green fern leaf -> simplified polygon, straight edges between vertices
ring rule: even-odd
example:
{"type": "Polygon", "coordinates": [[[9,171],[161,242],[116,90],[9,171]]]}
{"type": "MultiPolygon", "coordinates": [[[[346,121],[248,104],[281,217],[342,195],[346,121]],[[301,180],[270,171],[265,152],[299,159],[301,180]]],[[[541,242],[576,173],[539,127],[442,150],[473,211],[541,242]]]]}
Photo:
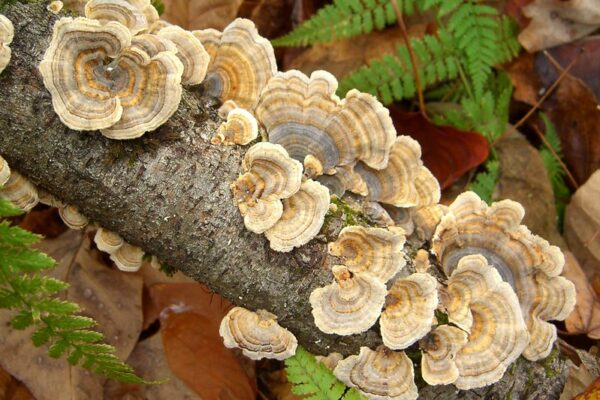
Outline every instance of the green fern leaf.
{"type": "Polygon", "coordinates": [[[294,356],[285,360],[286,367],[286,371],[289,382],[293,384],[292,392],[299,395],[309,396],[308,399],[321,400],[333,400],[344,399],[351,400],[364,398],[354,389],[349,389],[335,377],[331,371],[326,366],[319,362],[309,353],[306,350],[299,346],[294,356]]]}
{"type": "Polygon", "coordinates": [[[469,190],[471,190],[478,194],[480,198],[490,204],[491,204],[493,192],[499,178],[499,169],[500,165],[498,160],[488,160],[485,164],[486,171],[479,172],[475,177],[474,181],[469,186],[469,190]]]}
{"type": "Polygon", "coordinates": [[[283,46],[290,47],[305,46],[320,43],[326,43],[334,40],[353,37],[364,33],[368,33],[375,29],[380,30],[397,21],[397,17],[391,1],[396,1],[403,15],[412,15],[418,7],[420,0],[334,0],[333,3],[318,10],[316,14],[289,33],[272,41],[273,47],[283,46]]]}

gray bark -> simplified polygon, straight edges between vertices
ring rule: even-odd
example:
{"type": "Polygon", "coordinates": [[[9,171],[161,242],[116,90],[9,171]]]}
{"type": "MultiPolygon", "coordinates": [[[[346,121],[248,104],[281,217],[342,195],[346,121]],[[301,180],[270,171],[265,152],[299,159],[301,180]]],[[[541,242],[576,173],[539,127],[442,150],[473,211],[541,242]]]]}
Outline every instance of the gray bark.
{"type": "MultiPolygon", "coordinates": [[[[271,251],[265,238],[247,231],[229,190],[229,185],[238,175],[244,148],[211,145],[208,140],[217,127],[216,109],[211,100],[202,97],[200,88],[185,90],[179,109],[169,122],[156,131],[136,140],[122,142],[110,141],[96,132],[74,132],[65,127],[53,111],[50,95],[44,87],[37,67],[49,42],[54,21],[58,18],[45,10],[43,5],[16,5],[8,8],[4,13],[15,24],[15,39],[11,46],[13,53],[11,62],[0,78],[0,152],[12,167],[29,177],[35,184],[80,209],[89,218],[104,227],[119,233],[129,242],[137,245],[234,302],[250,309],[264,308],[276,314],[281,324],[291,330],[308,350],[321,355],[335,350],[344,354],[357,353],[361,345],[373,347],[381,342],[375,328],[364,334],[345,337],[323,334],[314,325],[308,298],[311,291],[332,281],[326,250],[327,235],[322,235],[303,248],[284,254],[271,251]]],[[[487,389],[488,393],[513,387],[513,399],[524,398],[516,383],[519,374],[507,374],[502,382],[487,389]]],[[[463,395],[450,387],[436,388],[434,396],[450,399],[463,395]]],[[[556,384],[547,384],[547,378],[536,376],[535,385],[555,388],[546,398],[557,398],[556,384]]],[[[564,364],[560,362],[557,369],[564,382],[564,364]]],[[[340,224],[335,220],[328,230],[332,234],[340,224]]],[[[537,368],[534,364],[521,360],[519,365],[537,368]]]]}

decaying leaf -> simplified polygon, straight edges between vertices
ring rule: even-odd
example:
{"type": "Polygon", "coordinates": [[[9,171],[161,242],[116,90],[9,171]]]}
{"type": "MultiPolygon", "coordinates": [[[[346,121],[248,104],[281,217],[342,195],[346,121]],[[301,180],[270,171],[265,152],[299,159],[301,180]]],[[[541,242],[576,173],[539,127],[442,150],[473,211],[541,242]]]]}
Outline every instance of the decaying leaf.
{"type": "Polygon", "coordinates": [[[229,23],[235,19],[239,8],[243,0],[163,0],[165,7],[165,13],[160,17],[171,23],[178,25],[187,30],[194,30],[212,28],[219,30],[223,30],[229,23]]]}
{"type": "Polygon", "coordinates": [[[0,399],[5,400],[36,400],[27,388],[27,387],[13,377],[8,373],[1,368],[0,369],[0,399]]]}
{"type": "Polygon", "coordinates": [[[439,181],[442,188],[448,187],[469,170],[479,165],[487,159],[489,151],[488,141],[480,134],[475,132],[466,132],[447,126],[438,126],[428,121],[419,113],[410,113],[399,111],[396,107],[391,107],[390,112],[398,134],[411,136],[418,141],[422,149],[422,158],[425,165],[439,181]]]}
{"type": "Polygon", "coordinates": [[[205,400],[218,399],[254,399],[256,395],[255,379],[248,374],[253,372],[253,367],[247,371],[234,351],[224,347],[223,342],[218,332],[220,323],[230,305],[227,301],[209,291],[206,287],[197,283],[181,283],[179,284],[155,284],[150,289],[150,295],[160,312],[162,340],[169,366],[174,374],[205,400]]]}
{"type": "Polygon", "coordinates": [[[585,274],[579,264],[571,252],[565,252],[565,266],[562,275],[573,282],[576,287],[577,300],[575,308],[565,321],[565,325],[568,332],[575,334],[586,334],[591,338],[596,339],[600,339],[600,299],[591,286],[585,274]]]}
{"type": "Polygon", "coordinates": [[[523,13],[532,20],[527,27],[519,34],[519,41],[529,52],[533,52],[566,43],[585,36],[600,27],[600,3],[596,0],[536,0],[522,9],[523,13]]]}
{"type": "Polygon", "coordinates": [[[584,185],[580,187],[572,197],[565,214],[565,238],[571,250],[577,258],[587,278],[591,281],[596,274],[600,273],[600,201],[600,171],[596,171],[584,185]]]}

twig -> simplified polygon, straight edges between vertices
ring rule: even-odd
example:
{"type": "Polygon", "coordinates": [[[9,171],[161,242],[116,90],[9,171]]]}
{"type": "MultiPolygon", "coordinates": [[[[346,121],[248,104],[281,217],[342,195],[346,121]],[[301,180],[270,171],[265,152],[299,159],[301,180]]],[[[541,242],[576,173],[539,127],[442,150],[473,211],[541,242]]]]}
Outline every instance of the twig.
{"type": "Polygon", "coordinates": [[[533,128],[536,133],[545,146],[546,146],[551,153],[554,158],[559,162],[562,168],[565,172],[571,184],[578,190],[579,186],[571,173],[568,168],[552,147],[545,137],[545,136],[536,125],[533,125],[533,128]]]}
{"type": "Polygon", "coordinates": [[[553,92],[557,87],[560,82],[565,78],[578,59],[579,55],[570,62],[568,66],[564,69],[556,80],[544,94],[528,112],[518,122],[492,142],[492,146],[494,146],[501,140],[517,131],[517,129],[525,123],[541,105],[553,92]]]}
{"type": "Polygon", "coordinates": [[[390,0],[396,14],[397,18],[398,26],[400,27],[404,41],[410,56],[413,72],[415,79],[418,98],[419,104],[420,113],[428,120],[421,83],[419,78],[417,62],[415,54],[410,42],[410,39],[400,10],[396,0],[390,0]]]}

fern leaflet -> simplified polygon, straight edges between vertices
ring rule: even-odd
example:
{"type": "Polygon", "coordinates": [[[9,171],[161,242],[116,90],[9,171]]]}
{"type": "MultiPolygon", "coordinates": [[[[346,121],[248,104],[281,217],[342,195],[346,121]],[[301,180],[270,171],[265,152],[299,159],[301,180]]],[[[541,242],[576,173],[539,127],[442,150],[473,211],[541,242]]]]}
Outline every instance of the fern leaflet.
{"type": "Polygon", "coordinates": [[[299,346],[294,356],[285,360],[287,377],[289,381],[293,384],[292,391],[294,394],[306,396],[307,399],[318,400],[354,400],[365,399],[354,389],[349,389],[333,375],[333,374],[324,364],[320,363],[308,352],[303,347],[299,346]]]}
{"type": "MultiPolygon", "coordinates": [[[[17,313],[10,321],[12,328],[20,330],[33,326],[37,327],[31,336],[34,346],[49,344],[48,356],[55,358],[67,355],[67,361],[73,365],[80,364],[84,367],[109,378],[128,383],[150,383],[137,376],[134,371],[114,354],[116,348],[99,342],[103,339],[103,334],[89,329],[96,323],[90,318],[74,314],[80,310],[76,304],[58,299],[56,295],[68,287],[67,283],[41,274],[55,267],[55,261],[48,256],[29,247],[41,239],[39,235],[34,234],[15,226],[11,226],[8,221],[0,221],[0,308],[12,309],[17,313]]],[[[0,197],[0,217],[16,216],[22,212],[7,200],[0,197]]]]}
{"type": "Polygon", "coordinates": [[[480,198],[490,204],[491,204],[493,192],[499,178],[499,169],[500,165],[498,160],[489,160],[484,164],[486,171],[482,171],[477,174],[473,182],[469,186],[469,190],[471,190],[478,194],[480,198]]]}

